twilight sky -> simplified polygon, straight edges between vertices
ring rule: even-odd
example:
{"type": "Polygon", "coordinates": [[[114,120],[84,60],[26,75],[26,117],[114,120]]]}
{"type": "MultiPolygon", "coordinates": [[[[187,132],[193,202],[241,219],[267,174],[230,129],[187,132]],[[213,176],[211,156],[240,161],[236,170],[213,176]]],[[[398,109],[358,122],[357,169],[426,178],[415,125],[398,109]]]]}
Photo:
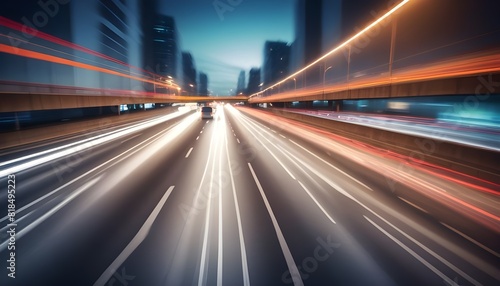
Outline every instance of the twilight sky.
{"type": "Polygon", "coordinates": [[[191,52],[194,58],[197,71],[207,73],[209,80],[209,89],[216,95],[228,95],[231,89],[235,90],[240,70],[244,70],[248,79],[248,71],[253,67],[261,67],[263,60],[263,48],[266,40],[278,40],[290,43],[294,40],[294,0],[163,0],[161,9],[162,13],[174,17],[180,36],[181,50],[191,52]]]}

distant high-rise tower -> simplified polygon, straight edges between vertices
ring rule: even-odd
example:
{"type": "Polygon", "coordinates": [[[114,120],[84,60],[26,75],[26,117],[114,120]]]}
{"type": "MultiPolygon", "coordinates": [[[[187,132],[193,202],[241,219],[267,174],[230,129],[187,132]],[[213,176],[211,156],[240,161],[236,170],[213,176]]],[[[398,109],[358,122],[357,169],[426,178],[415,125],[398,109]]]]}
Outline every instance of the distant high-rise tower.
{"type": "Polygon", "coordinates": [[[236,95],[239,95],[241,93],[245,93],[245,71],[241,71],[239,75],[237,84],[236,95]]]}
{"type": "Polygon", "coordinates": [[[336,0],[341,2],[341,24],[340,31],[341,37],[344,41],[348,37],[353,35],[366,26],[375,20],[398,2],[401,1],[373,0],[336,0]]]}
{"type": "MultiPolygon", "coordinates": [[[[128,67],[114,63],[106,63],[106,68],[110,68],[110,65],[121,70],[128,69],[131,74],[141,72],[136,68],[130,68],[130,66],[143,67],[142,48],[142,30],[141,15],[143,11],[139,6],[143,4],[138,0],[127,1],[113,0],[89,0],[87,1],[72,1],[67,4],[71,6],[72,42],[103,54],[128,65],[128,67]]],[[[115,88],[141,90],[145,88],[145,84],[125,78],[103,73],[93,73],[75,68],[75,85],[80,86],[95,87],[97,82],[100,88],[115,88]]],[[[86,57],[75,49],[74,54],[79,57],[86,57]]],[[[154,6],[154,0],[144,2],[154,6]]],[[[96,59],[97,64],[103,62],[96,59]]]]}
{"type": "Polygon", "coordinates": [[[199,75],[199,86],[198,91],[199,95],[206,96],[210,95],[209,94],[208,89],[208,78],[207,74],[200,72],[199,75]]]}
{"type": "MultiPolygon", "coordinates": [[[[392,1],[380,0],[297,0],[296,13],[295,39],[292,45],[290,73],[299,70],[328,52],[338,45],[344,40],[353,35],[376,18],[373,14],[387,9],[387,3],[392,1]]],[[[309,73],[307,79],[308,84],[313,84],[321,81],[321,70],[317,73],[309,73]]]]}
{"type": "Polygon", "coordinates": [[[197,75],[195,67],[194,60],[192,56],[189,52],[183,52],[182,54],[183,72],[183,90],[187,92],[190,95],[195,95],[197,90],[197,86],[196,75],[197,75]]]}
{"type": "Polygon", "coordinates": [[[290,47],[287,43],[278,41],[276,42],[268,41],[265,43],[264,54],[263,75],[264,83],[266,85],[270,85],[287,76],[288,72],[289,65],[290,51],[290,47]]]}
{"type": "Polygon", "coordinates": [[[247,94],[250,95],[251,95],[259,91],[259,87],[261,78],[261,69],[259,68],[252,68],[249,73],[249,80],[247,88],[247,94]]]}
{"type": "MultiPolygon", "coordinates": [[[[322,14],[323,0],[297,0],[296,13],[295,42],[293,43],[292,60],[293,58],[292,69],[296,70],[315,60],[321,56],[322,40],[322,14]]],[[[331,11],[331,13],[335,13],[335,11],[331,11]]]]}
{"type": "Polygon", "coordinates": [[[164,15],[156,15],[155,22],[153,28],[153,52],[155,64],[155,73],[167,77],[169,76],[177,80],[178,76],[177,70],[178,54],[178,37],[174,19],[172,17],[164,15]]]}
{"type": "Polygon", "coordinates": [[[142,48],[143,68],[151,72],[155,72],[155,68],[156,62],[154,58],[154,31],[155,19],[154,15],[157,15],[158,7],[158,0],[143,0],[139,1],[140,17],[140,21],[142,33],[142,40],[141,38],[142,48]]]}

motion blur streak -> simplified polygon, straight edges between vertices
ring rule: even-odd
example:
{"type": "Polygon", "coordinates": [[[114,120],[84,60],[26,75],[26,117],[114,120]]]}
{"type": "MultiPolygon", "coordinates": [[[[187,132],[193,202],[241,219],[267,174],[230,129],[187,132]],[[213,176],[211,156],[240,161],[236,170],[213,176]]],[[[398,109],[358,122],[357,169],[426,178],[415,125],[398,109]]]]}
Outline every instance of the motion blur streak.
{"type": "MultiPolygon", "coordinates": [[[[53,215],[59,210],[69,203],[78,196],[99,181],[100,177],[97,177],[88,182],[86,182],[83,186],[72,192],[70,196],[49,211],[43,215],[39,217],[33,222],[24,228],[17,232],[16,239],[19,239],[49,218],[53,215]]],[[[0,244],[0,251],[5,250],[9,242],[9,239],[0,244]]]]}
{"type": "Polygon", "coordinates": [[[118,76],[136,80],[149,83],[160,85],[165,87],[169,87],[169,85],[163,83],[150,80],[139,77],[117,72],[115,71],[99,67],[66,59],[61,58],[54,56],[41,53],[18,48],[11,46],[0,44],[0,52],[21,56],[54,63],[71,66],[84,69],[96,71],[118,76]]]}
{"type": "Polygon", "coordinates": [[[162,123],[187,113],[189,111],[178,111],[178,112],[155,119],[151,120],[112,132],[103,134],[73,143],[36,153],[11,160],[1,163],[0,166],[6,166],[21,161],[27,160],[31,158],[38,157],[50,153],[54,154],[49,155],[17,165],[5,169],[0,172],[0,176],[5,176],[9,174],[21,171],[50,161],[56,159],[68,156],[74,153],[80,152],[88,148],[91,148],[103,143],[111,141],[116,139],[162,123]]]}
{"type": "MultiPolygon", "coordinates": [[[[17,229],[21,235],[17,256],[28,276],[20,275],[13,285],[30,285],[31,277],[36,277],[41,285],[109,285],[127,279],[130,285],[307,285],[408,285],[408,279],[421,285],[436,285],[455,280],[465,285],[494,285],[499,278],[496,263],[498,256],[498,197],[406,165],[400,170],[402,159],[377,153],[376,149],[272,116],[265,112],[222,104],[216,107],[213,120],[202,120],[194,110],[167,121],[163,115],[151,120],[114,127],[97,134],[77,135],[35,147],[37,155],[2,166],[14,167],[103,139],[59,177],[52,163],[63,164],[73,153],[16,172],[19,194],[17,229]],[[487,219],[491,226],[476,222],[487,219]]],[[[23,149],[7,155],[11,158],[21,158],[30,154],[23,149]]],[[[5,217],[2,221],[3,232],[7,224],[5,217]]],[[[8,201],[3,191],[0,200],[8,201]]],[[[7,254],[4,246],[0,254],[7,254]]]]}
{"type": "MultiPolygon", "coordinates": [[[[482,200],[482,208],[464,202],[460,197],[462,192],[466,193],[471,184],[458,184],[453,181],[446,181],[447,188],[444,190],[436,184],[429,177],[432,173],[426,172],[422,172],[420,168],[407,164],[408,161],[400,157],[388,157],[386,152],[379,151],[363,144],[353,144],[354,140],[324,132],[327,137],[320,136],[316,133],[312,133],[315,129],[305,125],[296,123],[291,124],[290,122],[263,112],[256,111],[248,108],[240,108],[240,110],[266,120],[266,121],[275,123],[282,130],[295,130],[296,135],[309,140],[314,137],[314,141],[336,154],[343,157],[349,158],[377,173],[386,178],[389,187],[396,188],[396,184],[400,184],[408,186],[414,190],[420,192],[430,199],[438,201],[471,218],[492,230],[498,231],[500,228],[500,217],[494,213],[498,212],[494,203],[486,200],[482,200]]],[[[489,190],[488,193],[499,194],[493,190],[489,190]]]]}
{"type": "MultiPolygon", "coordinates": [[[[76,50],[84,52],[88,54],[94,55],[107,60],[129,67],[136,68],[127,64],[112,57],[94,51],[79,45],[74,44],[48,34],[41,32],[43,31],[35,30],[31,34],[30,32],[30,36],[34,36],[51,42],[63,46],[76,50]]],[[[16,30],[23,33],[24,26],[16,22],[1,16],[0,17],[0,25],[16,30]]],[[[12,40],[20,41],[20,39],[14,39],[12,40]]]]}

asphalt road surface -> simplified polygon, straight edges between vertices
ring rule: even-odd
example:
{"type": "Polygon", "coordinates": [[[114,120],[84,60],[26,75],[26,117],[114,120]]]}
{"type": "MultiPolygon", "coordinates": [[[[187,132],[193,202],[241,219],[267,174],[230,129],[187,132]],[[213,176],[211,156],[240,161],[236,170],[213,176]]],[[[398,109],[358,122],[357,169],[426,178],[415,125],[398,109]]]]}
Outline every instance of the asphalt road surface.
{"type": "Polygon", "coordinates": [[[1,151],[0,236],[1,285],[369,285],[500,285],[500,203],[497,185],[443,170],[436,171],[324,132],[253,110],[226,105],[218,107],[213,119],[201,120],[199,112],[191,111],[175,112],[139,122],[21,148],[1,151]]]}

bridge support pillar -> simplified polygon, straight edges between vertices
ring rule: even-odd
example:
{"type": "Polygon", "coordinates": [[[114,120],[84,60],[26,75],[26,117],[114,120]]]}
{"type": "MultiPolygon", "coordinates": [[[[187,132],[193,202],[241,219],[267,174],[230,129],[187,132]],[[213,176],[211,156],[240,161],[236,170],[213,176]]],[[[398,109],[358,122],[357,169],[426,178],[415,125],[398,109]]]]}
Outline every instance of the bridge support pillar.
{"type": "Polygon", "coordinates": [[[339,112],[343,109],[343,101],[341,100],[337,100],[336,102],[335,100],[336,111],[339,112]]]}

